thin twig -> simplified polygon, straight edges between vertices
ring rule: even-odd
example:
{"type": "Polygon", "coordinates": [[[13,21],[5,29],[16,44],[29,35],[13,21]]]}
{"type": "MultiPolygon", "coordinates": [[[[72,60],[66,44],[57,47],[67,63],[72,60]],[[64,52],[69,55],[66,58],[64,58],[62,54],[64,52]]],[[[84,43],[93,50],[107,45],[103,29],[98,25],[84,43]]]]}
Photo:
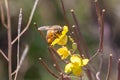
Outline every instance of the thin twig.
{"type": "MultiPolygon", "coordinates": [[[[18,36],[20,33],[21,29],[22,17],[22,7],[20,10],[18,21],[18,36]]],[[[19,60],[20,56],[19,58],[20,52],[20,37],[18,37],[17,52],[17,67],[19,64],[19,62],[20,58],[19,60]]]]}
{"type": "Polygon", "coordinates": [[[101,52],[100,58],[100,62],[99,66],[98,71],[96,74],[96,78],[97,80],[101,80],[100,77],[100,75],[103,63],[103,54],[101,52]]]}
{"type": "Polygon", "coordinates": [[[8,58],[2,50],[0,48],[0,52],[5,59],[9,62],[9,59],[8,58]]]}
{"type": "MultiPolygon", "coordinates": [[[[87,46],[84,40],[81,32],[79,23],[78,22],[75,14],[73,9],[71,9],[71,11],[76,27],[75,25],[75,29],[76,35],[75,33],[76,36],[74,37],[78,37],[77,42],[79,51],[81,52],[84,52],[79,48],[80,46],[80,44],[83,49],[87,57],[88,58],[89,58],[89,54],[87,46]]],[[[84,53],[80,53],[82,54],[84,53]]]]}
{"type": "Polygon", "coordinates": [[[68,62],[67,60],[62,60],[60,56],[59,56],[57,52],[54,48],[50,46],[51,49],[56,56],[65,63],[69,63],[68,62]]]}
{"type": "Polygon", "coordinates": [[[54,55],[53,52],[49,46],[48,49],[50,53],[51,57],[54,62],[56,66],[55,67],[59,72],[63,72],[62,71],[57,61],[57,60],[54,55]]]}
{"type": "Polygon", "coordinates": [[[109,55],[109,56],[108,69],[107,73],[106,80],[109,80],[111,67],[112,63],[112,54],[109,55]]]}
{"type": "Polygon", "coordinates": [[[99,53],[99,51],[97,51],[89,60],[90,63],[99,53]]]}
{"type": "Polygon", "coordinates": [[[46,38],[44,34],[41,30],[38,30],[38,27],[35,21],[34,24],[35,27],[38,31],[44,40],[45,40],[47,43],[46,38]]]}
{"type": "Polygon", "coordinates": [[[117,80],[120,80],[120,59],[117,61],[119,61],[118,64],[118,75],[117,78],[118,76],[117,80]]]}
{"type": "Polygon", "coordinates": [[[9,7],[10,9],[9,5],[9,1],[7,0],[5,0],[5,4],[7,16],[7,28],[8,42],[8,60],[9,58],[8,66],[9,80],[12,80],[12,75],[11,77],[12,69],[12,48],[11,41],[12,43],[11,35],[12,37],[11,32],[11,20],[10,11],[9,7]]]}
{"type": "Polygon", "coordinates": [[[22,55],[18,66],[17,67],[16,71],[14,72],[16,73],[15,76],[14,80],[18,79],[17,78],[18,73],[20,69],[25,58],[28,52],[29,48],[29,47],[30,46],[26,45],[22,55]]]}
{"type": "Polygon", "coordinates": [[[99,80],[101,79],[99,78],[100,72],[97,72],[96,75],[96,79],[99,80]]]}
{"type": "Polygon", "coordinates": [[[63,12],[66,23],[68,25],[70,32],[71,30],[67,17],[64,5],[63,0],[60,0],[61,2],[63,12]]]}
{"type": "Polygon", "coordinates": [[[99,48],[97,52],[90,58],[90,61],[94,59],[99,53],[103,53],[103,46],[104,32],[104,18],[103,20],[104,17],[105,9],[102,10],[102,14],[101,12],[98,4],[98,0],[95,0],[96,14],[97,12],[98,19],[98,23],[100,27],[100,38],[99,42],[100,40],[99,44],[99,48]]]}
{"type": "Polygon", "coordinates": [[[77,47],[82,58],[82,56],[83,52],[81,44],[79,39],[78,34],[76,30],[77,30],[75,25],[71,26],[73,27],[73,33],[74,31],[73,36],[74,37],[76,44],[77,42],[77,47]]]}
{"type": "Polygon", "coordinates": [[[105,12],[105,9],[102,10],[102,14],[101,15],[100,18],[102,18],[100,19],[101,21],[99,22],[100,23],[100,43],[99,43],[99,52],[103,52],[103,40],[104,40],[104,12],[105,12]],[[100,22],[101,22],[101,23],[100,22]]]}
{"type": "Polygon", "coordinates": [[[41,59],[43,58],[39,58],[39,59],[41,63],[51,75],[58,79],[59,77],[59,76],[55,74],[55,73],[51,71],[47,64],[41,59]]]}
{"type": "Polygon", "coordinates": [[[28,22],[26,26],[18,36],[13,40],[11,44],[13,45],[17,40],[17,39],[23,35],[27,30],[29,27],[33,17],[35,10],[39,0],[35,0],[35,2],[32,9],[28,22]]]}
{"type": "Polygon", "coordinates": [[[90,80],[92,80],[92,77],[91,72],[88,68],[87,70],[87,75],[89,79],[90,80]]]}
{"type": "Polygon", "coordinates": [[[99,47],[98,51],[103,53],[103,46],[104,32],[104,17],[105,9],[102,10],[102,13],[98,4],[98,0],[95,0],[95,3],[96,11],[98,19],[98,23],[100,27],[100,38],[99,47]]]}
{"type": "Polygon", "coordinates": [[[3,9],[2,4],[0,5],[1,17],[1,21],[4,27],[7,28],[7,24],[5,22],[5,17],[3,9]]]}

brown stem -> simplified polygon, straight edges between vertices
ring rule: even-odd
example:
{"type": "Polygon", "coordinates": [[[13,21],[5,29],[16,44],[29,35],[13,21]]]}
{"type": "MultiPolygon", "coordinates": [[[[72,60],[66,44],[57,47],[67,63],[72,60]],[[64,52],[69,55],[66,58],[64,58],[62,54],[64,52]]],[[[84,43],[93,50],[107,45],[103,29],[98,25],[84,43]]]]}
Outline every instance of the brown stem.
{"type": "Polygon", "coordinates": [[[9,62],[9,59],[8,58],[2,50],[0,48],[0,52],[5,59],[9,62]]]}
{"type": "Polygon", "coordinates": [[[77,44],[78,49],[81,56],[82,58],[83,51],[81,47],[81,44],[79,39],[78,34],[76,30],[77,30],[76,27],[77,26],[73,27],[73,32],[75,33],[73,33],[75,41],[77,44]]]}
{"type": "MultiPolygon", "coordinates": [[[[20,69],[25,58],[29,49],[29,47],[30,46],[26,45],[22,55],[19,63],[17,66],[17,69],[15,71],[16,74],[15,75],[14,80],[17,80],[17,76],[20,69]]],[[[13,75],[13,74],[14,73],[10,74],[13,75]]]]}
{"type": "Polygon", "coordinates": [[[33,15],[35,11],[37,4],[39,0],[35,0],[35,2],[33,6],[33,8],[30,15],[28,22],[26,26],[18,36],[13,40],[11,44],[13,45],[17,40],[17,39],[23,35],[27,30],[29,27],[33,17],[33,15]]]}
{"type": "Polygon", "coordinates": [[[92,77],[91,72],[88,68],[87,70],[87,75],[89,79],[90,80],[92,80],[92,77]]]}
{"type": "Polygon", "coordinates": [[[104,10],[103,8],[102,13],[100,17],[102,18],[99,20],[102,20],[98,23],[100,23],[100,41],[99,48],[99,52],[103,52],[103,46],[104,34],[104,15],[105,9],[104,10]]]}
{"type": "Polygon", "coordinates": [[[54,55],[50,47],[48,47],[49,51],[53,61],[54,61],[55,65],[56,65],[55,67],[59,72],[63,72],[62,71],[54,55]]]}
{"type": "Polygon", "coordinates": [[[117,80],[120,80],[120,59],[117,61],[119,61],[118,64],[118,76],[117,80]]]}
{"type": "Polygon", "coordinates": [[[69,63],[68,62],[67,60],[62,60],[60,56],[58,54],[56,50],[52,47],[50,47],[54,54],[61,60],[65,63],[69,63]]]}
{"type": "Polygon", "coordinates": [[[100,19],[101,13],[98,2],[98,0],[95,0],[95,4],[96,12],[98,17],[98,21],[100,19]]]}
{"type": "Polygon", "coordinates": [[[99,53],[98,50],[89,60],[90,63],[99,53]]]}
{"type": "Polygon", "coordinates": [[[47,43],[46,38],[44,34],[41,30],[38,30],[38,27],[35,21],[34,24],[35,27],[38,31],[44,40],[45,40],[47,43]]]}
{"type": "Polygon", "coordinates": [[[10,11],[9,7],[10,9],[9,5],[9,1],[7,0],[5,0],[5,3],[7,15],[7,26],[8,40],[8,60],[9,58],[8,66],[9,80],[12,80],[12,75],[11,77],[12,69],[12,48],[11,41],[12,43],[11,35],[12,37],[11,32],[11,22],[10,11]]]}
{"type": "Polygon", "coordinates": [[[98,51],[103,53],[103,46],[104,32],[104,19],[103,21],[105,9],[102,10],[102,13],[98,4],[98,2],[99,1],[95,0],[96,14],[97,12],[98,19],[98,23],[100,27],[100,38],[99,47],[98,51]]]}
{"type": "Polygon", "coordinates": [[[1,15],[1,21],[4,27],[7,29],[7,26],[5,22],[5,17],[2,5],[2,3],[0,7],[1,15]]]}
{"type": "MultiPolygon", "coordinates": [[[[18,21],[18,36],[20,34],[22,21],[22,7],[20,10],[18,21]]],[[[20,58],[19,60],[20,56],[19,57],[20,53],[20,38],[18,38],[17,51],[17,67],[19,64],[19,62],[20,58]]]]}
{"type": "Polygon", "coordinates": [[[8,41],[8,60],[9,58],[8,66],[9,80],[12,80],[12,75],[11,77],[12,69],[12,49],[11,40],[12,42],[11,35],[12,37],[11,32],[11,19],[9,5],[9,1],[7,0],[5,0],[5,3],[7,15],[7,27],[8,41]]]}
{"type": "Polygon", "coordinates": [[[100,80],[100,76],[103,63],[103,54],[101,52],[100,58],[100,62],[99,66],[98,71],[96,74],[96,79],[99,80],[100,80]]]}
{"type": "Polygon", "coordinates": [[[57,75],[53,72],[52,72],[48,66],[42,59],[43,58],[39,58],[39,59],[41,63],[51,75],[58,79],[59,78],[58,75],[57,75]]]}
{"type": "Polygon", "coordinates": [[[87,58],[89,58],[89,54],[87,46],[83,38],[80,28],[79,24],[76,17],[73,9],[71,9],[71,12],[76,26],[75,27],[75,28],[74,32],[76,36],[74,36],[78,38],[76,38],[77,40],[78,49],[81,53],[82,55],[83,53],[83,51],[84,49],[85,55],[86,53],[87,58]],[[80,49],[80,45],[82,48],[83,46],[83,50],[81,48],[80,49]]]}
{"type": "Polygon", "coordinates": [[[63,0],[60,0],[61,2],[63,12],[66,23],[68,25],[70,32],[71,30],[67,17],[64,5],[63,0]]]}
{"type": "Polygon", "coordinates": [[[109,55],[109,56],[108,69],[107,73],[106,80],[109,80],[111,67],[112,63],[112,54],[109,55]]]}

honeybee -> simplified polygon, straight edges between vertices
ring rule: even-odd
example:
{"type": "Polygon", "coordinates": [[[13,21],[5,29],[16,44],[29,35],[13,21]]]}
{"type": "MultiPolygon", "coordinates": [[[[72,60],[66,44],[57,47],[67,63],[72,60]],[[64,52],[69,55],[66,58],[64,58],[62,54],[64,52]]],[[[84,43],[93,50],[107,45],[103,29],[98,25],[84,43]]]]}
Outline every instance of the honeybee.
{"type": "Polygon", "coordinates": [[[57,25],[52,25],[54,26],[43,26],[38,28],[38,30],[47,30],[46,39],[49,45],[50,44],[54,41],[54,40],[60,36],[63,29],[61,26],[57,25]]]}

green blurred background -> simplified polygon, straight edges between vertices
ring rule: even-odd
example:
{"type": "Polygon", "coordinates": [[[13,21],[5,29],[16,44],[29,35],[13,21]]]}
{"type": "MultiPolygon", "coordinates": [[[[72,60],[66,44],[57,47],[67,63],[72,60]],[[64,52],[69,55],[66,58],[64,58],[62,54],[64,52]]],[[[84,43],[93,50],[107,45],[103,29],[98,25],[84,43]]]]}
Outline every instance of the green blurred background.
{"type": "MultiPolygon", "coordinates": [[[[53,71],[55,71],[55,70],[52,66],[52,61],[50,57],[49,50],[48,52],[47,46],[44,40],[40,35],[36,28],[35,29],[34,22],[36,22],[38,26],[39,27],[45,25],[62,25],[60,26],[66,25],[66,21],[64,19],[63,11],[61,5],[60,0],[39,0],[39,2],[31,23],[30,27],[29,28],[24,34],[21,38],[20,47],[20,51],[22,55],[22,53],[26,44],[30,45],[29,46],[29,50],[25,60],[24,61],[22,66],[18,75],[18,80],[55,80],[45,69],[41,64],[37,58],[42,57],[53,71]]],[[[74,25],[74,21],[70,12],[71,9],[74,9],[77,18],[80,25],[81,30],[89,49],[90,55],[93,55],[96,51],[98,47],[99,37],[99,28],[97,22],[97,16],[96,16],[94,0],[63,0],[65,6],[67,17],[69,21],[70,26],[74,25]]],[[[118,61],[120,50],[119,51],[120,45],[120,27],[119,23],[120,19],[120,1],[118,0],[98,0],[100,5],[100,9],[105,8],[106,10],[104,21],[105,21],[105,28],[104,47],[105,59],[105,61],[107,56],[108,58],[108,54],[111,53],[113,54],[113,63],[112,67],[113,72],[111,76],[111,80],[115,79],[116,77],[117,59],[118,61]]],[[[17,35],[17,29],[18,17],[20,8],[24,9],[23,10],[22,30],[26,26],[31,10],[35,0],[9,0],[10,2],[10,8],[12,24],[12,39],[14,39],[17,35]]],[[[1,19],[0,22],[0,49],[2,49],[6,54],[7,52],[7,31],[3,26],[1,23],[1,19]]],[[[6,80],[8,79],[7,74],[7,63],[4,58],[0,55],[0,80],[6,80]]],[[[15,70],[16,66],[16,50],[17,44],[16,42],[13,46],[13,71],[15,70]]],[[[95,60],[93,64],[95,64],[97,69],[98,64],[95,60]]],[[[104,79],[105,78],[106,70],[102,75],[104,79]]],[[[108,69],[104,66],[102,70],[104,70],[108,69]]],[[[107,61],[104,64],[107,65],[107,61]]]]}

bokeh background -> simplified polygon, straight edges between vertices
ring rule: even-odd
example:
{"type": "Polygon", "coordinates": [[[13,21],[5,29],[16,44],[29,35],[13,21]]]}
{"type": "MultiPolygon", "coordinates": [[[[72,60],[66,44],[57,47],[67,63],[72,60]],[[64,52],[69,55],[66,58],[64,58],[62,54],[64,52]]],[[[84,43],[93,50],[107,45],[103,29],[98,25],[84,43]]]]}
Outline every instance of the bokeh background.
{"type": "MultiPolygon", "coordinates": [[[[30,27],[29,28],[24,34],[21,38],[20,47],[20,53],[22,54],[26,44],[30,45],[29,46],[29,50],[18,75],[18,80],[55,80],[45,69],[41,64],[38,59],[40,56],[44,59],[51,69],[55,71],[55,70],[52,66],[52,61],[50,57],[49,50],[48,52],[47,46],[44,40],[40,35],[36,28],[35,29],[34,22],[36,22],[38,26],[39,27],[45,25],[62,25],[60,26],[66,25],[66,22],[64,18],[63,11],[62,9],[60,0],[39,0],[39,2],[31,23],[30,27]]],[[[107,60],[108,54],[112,53],[113,55],[113,60],[112,69],[111,80],[115,80],[116,79],[117,71],[117,66],[118,60],[120,56],[120,0],[98,0],[100,5],[101,10],[102,8],[106,9],[104,20],[105,22],[104,46],[104,53],[105,57],[104,58],[105,62],[104,63],[106,66],[104,66],[102,70],[106,72],[102,73],[103,80],[105,77],[107,68],[107,60]]],[[[70,26],[74,25],[74,21],[69,10],[74,9],[77,18],[84,38],[88,46],[89,51],[92,56],[96,51],[98,47],[99,39],[99,27],[97,21],[97,16],[96,16],[94,0],[63,0],[64,3],[67,16],[70,26]]],[[[23,30],[26,25],[35,0],[9,0],[10,2],[10,8],[12,24],[12,39],[14,39],[17,35],[17,29],[18,17],[20,8],[24,9],[23,10],[23,14],[22,27],[23,30]]],[[[7,31],[3,26],[1,23],[1,19],[0,22],[0,49],[2,49],[6,54],[7,56],[7,31]]],[[[0,55],[0,80],[6,80],[8,79],[7,74],[7,63],[5,59],[0,55]]],[[[13,62],[12,60],[13,66],[13,71],[15,70],[16,66],[16,58],[17,44],[16,42],[13,46],[13,62]]],[[[93,64],[95,64],[97,69],[98,64],[95,60],[93,64]]]]}

